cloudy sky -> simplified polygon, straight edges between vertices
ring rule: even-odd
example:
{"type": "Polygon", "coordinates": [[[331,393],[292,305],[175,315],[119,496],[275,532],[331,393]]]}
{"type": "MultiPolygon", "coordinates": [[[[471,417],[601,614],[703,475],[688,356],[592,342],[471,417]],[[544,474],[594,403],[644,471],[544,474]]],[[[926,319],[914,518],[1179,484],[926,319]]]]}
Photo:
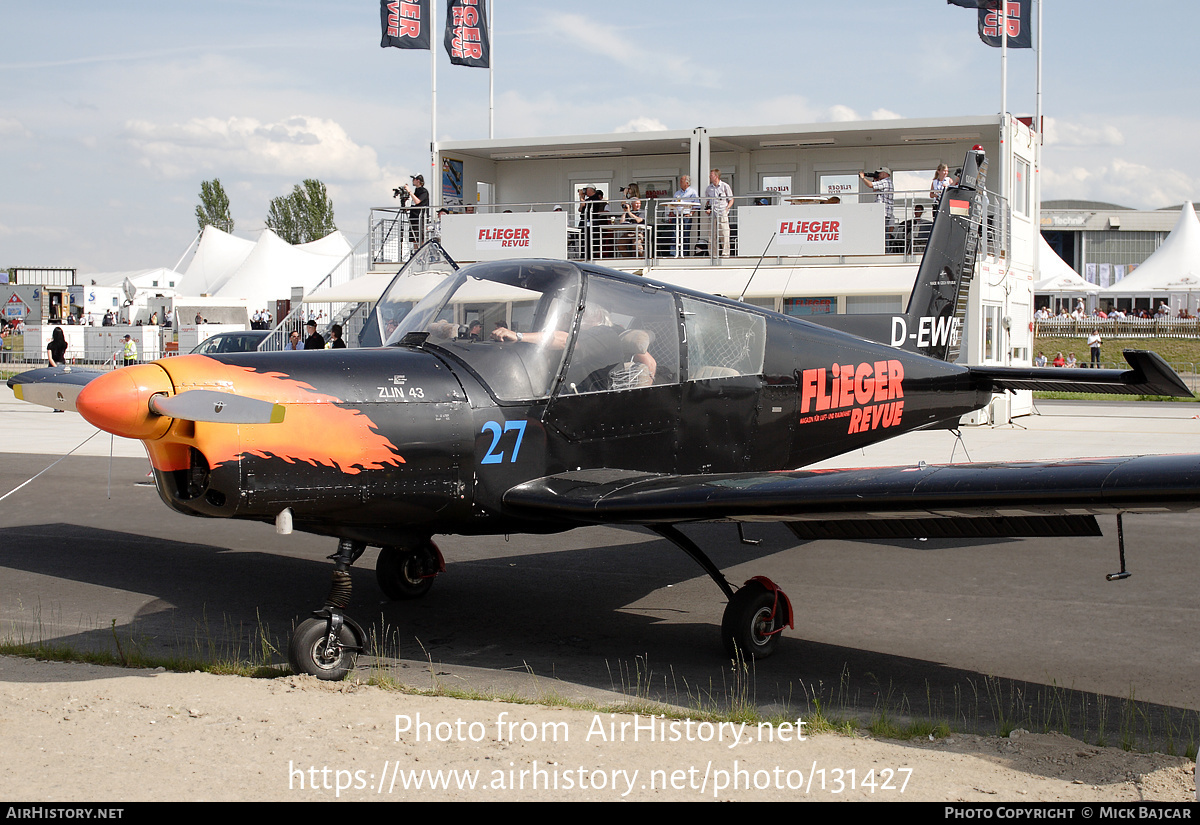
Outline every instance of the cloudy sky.
{"type": "MultiPolygon", "coordinates": [[[[379,49],[378,0],[219,0],[197,3],[0,0],[0,266],[75,266],[83,273],[174,265],[195,236],[199,182],[218,176],[227,188],[239,236],[255,237],[271,200],[307,176],[324,180],[334,202],[338,225],[354,243],[365,232],[368,207],[390,203],[390,188],[427,165],[429,132],[429,53],[379,49]]],[[[937,0],[743,3],[715,0],[585,3],[570,0],[498,0],[496,14],[496,137],[503,138],[705,126],[746,126],[868,118],[980,115],[999,111],[999,54],[978,42],[974,13],[937,0]]],[[[1044,109],[1048,119],[1042,198],[1089,198],[1140,208],[1157,208],[1200,197],[1200,117],[1195,79],[1193,4],[1182,0],[1051,2],[1045,8],[1044,109]]],[[[438,71],[438,139],[487,138],[487,71],[450,66],[442,51],[438,71]]],[[[1020,115],[1034,112],[1033,52],[1012,52],[1008,110],[1020,115]]]]}

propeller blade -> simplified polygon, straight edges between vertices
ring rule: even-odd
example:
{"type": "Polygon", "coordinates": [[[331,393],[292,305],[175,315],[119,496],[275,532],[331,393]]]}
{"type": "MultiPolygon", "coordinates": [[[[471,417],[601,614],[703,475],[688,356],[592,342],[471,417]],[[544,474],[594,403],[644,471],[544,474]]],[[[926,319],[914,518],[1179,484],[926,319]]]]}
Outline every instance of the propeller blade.
{"type": "Polygon", "coordinates": [[[149,404],[151,411],[157,414],[185,420],[216,423],[247,424],[282,423],[286,408],[279,404],[229,393],[206,390],[189,390],[173,396],[157,395],[151,397],[149,404]]]}
{"type": "Polygon", "coordinates": [[[76,411],[76,400],[81,390],[90,382],[104,373],[95,371],[74,369],[69,366],[36,369],[18,374],[10,378],[7,382],[17,399],[55,409],[76,411]]]}

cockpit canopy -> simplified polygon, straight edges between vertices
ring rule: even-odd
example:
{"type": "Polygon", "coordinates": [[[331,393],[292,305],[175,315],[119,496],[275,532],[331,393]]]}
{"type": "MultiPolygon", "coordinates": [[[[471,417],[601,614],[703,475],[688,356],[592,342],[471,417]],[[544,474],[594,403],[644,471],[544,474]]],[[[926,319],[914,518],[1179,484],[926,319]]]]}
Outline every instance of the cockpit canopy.
{"type": "Polygon", "coordinates": [[[649,281],[641,283],[569,262],[513,260],[477,264],[457,271],[426,272],[396,279],[378,305],[389,345],[418,344],[446,352],[469,367],[501,402],[545,399],[552,394],[571,395],[632,390],[693,380],[708,380],[761,373],[765,340],[764,319],[760,314],[686,295],[677,295],[649,281]],[[690,375],[685,378],[681,368],[681,332],[689,343],[690,375]]]}

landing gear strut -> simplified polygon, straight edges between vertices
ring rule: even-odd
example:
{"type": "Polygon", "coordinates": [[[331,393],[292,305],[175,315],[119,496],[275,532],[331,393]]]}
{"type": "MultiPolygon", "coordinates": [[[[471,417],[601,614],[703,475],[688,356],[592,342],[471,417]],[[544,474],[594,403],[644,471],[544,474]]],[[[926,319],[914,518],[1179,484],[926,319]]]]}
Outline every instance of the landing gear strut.
{"type": "Polygon", "coordinates": [[[288,648],[289,662],[296,673],[313,675],[319,679],[333,681],[344,679],[353,668],[358,654],[364,650],[366,637],[362,628],[341,611],[349,604],[351,593],[350,565],[365,551],[365,543],[342,539],[336,553],[328,558],[335,562],[329,594],[324,607],[313,613],[313,617],[301,623],[293,633],[288,648]]]}
{"type": "MultiPolygon", "coordinates": [[[[768,578],[761,576],[750,579],[736,592],[718,568],[696,544],[672,525],[659,525],[651,528],[683,550],[703,568],[729,599],[722,620],[721,637],[726,650],[731,657],[745,660],[766,658],[774,652],[784,627],[794,628],[794,616],[790,601],[784,592],[768,578]]],[[[739,535],[744,539],[739,524],[739,535]]]]}

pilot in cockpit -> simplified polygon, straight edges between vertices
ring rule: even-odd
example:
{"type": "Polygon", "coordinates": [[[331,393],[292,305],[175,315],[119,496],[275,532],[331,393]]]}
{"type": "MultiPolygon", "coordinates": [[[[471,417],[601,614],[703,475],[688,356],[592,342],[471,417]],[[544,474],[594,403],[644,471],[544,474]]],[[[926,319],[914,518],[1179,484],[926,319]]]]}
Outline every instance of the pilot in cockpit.
{"type": "MultiPolygon", "coordinates": [[[[609,312],[601,305],[588,305],[581,316],[579,333],[571,358],[566,380],[566,387],[573,387],[575,392],[593,392],[610,388],[609,371],[625,361],[621,335],[625,330],[612,322],[609,312]]],[[[563,330],[555,330],[549,333],[537,332],[520,333],[498,326],[491,334],[494,340],[501,341],[539,343],[545,341],[553,349],[565,349],[569,334],[563,330]]]]}

